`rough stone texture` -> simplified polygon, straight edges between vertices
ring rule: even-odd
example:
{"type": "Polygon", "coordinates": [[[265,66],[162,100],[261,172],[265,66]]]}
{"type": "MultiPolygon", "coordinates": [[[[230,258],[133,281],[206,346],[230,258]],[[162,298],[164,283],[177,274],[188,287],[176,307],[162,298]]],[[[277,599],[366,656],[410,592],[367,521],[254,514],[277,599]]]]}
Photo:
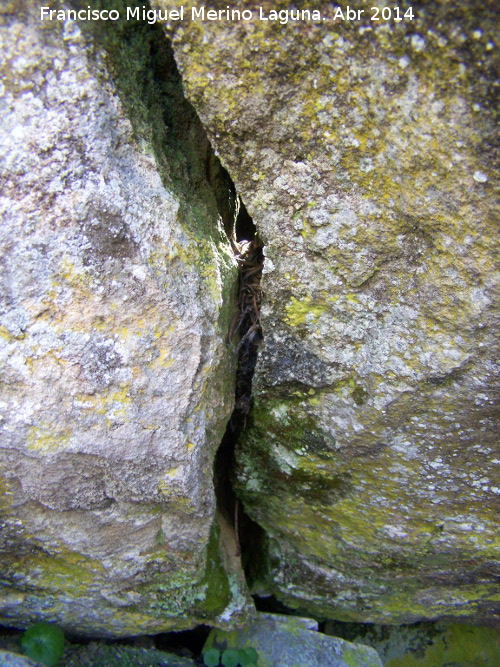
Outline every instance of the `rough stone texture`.
{"type": "Polygon", "coordinates": [[[32,661],[28,658],[19,654],[6,651],[0,650],[0,665],[3,667],[41,667],[40,663],[32,661]]]}
{"type": "Polygon", "coordinates": [[[500,663],[500,629],[459,624],[433,623],[420,623],[412,625],[394,626],[347,624],[335,622],[326,622],[324,629],[325,634],[336,636],[340,632],[343,638],[355,643],[365,644],[374,648],[379,655],[384,667],[438,667],[442,666],[465,667],[493,667],[500,663]]]}
{"type": "MultiPolygon", "coordinates": [[[[499,470],[498,421],[499,258],[498,251],[499,187],[497,115],[499,82],[498,15],[492,3],[443,1],[413,4],[414,20],[370,22],[368,8],[362,21],[260,21],[218,21],[171,23],[175,52],[189,97],[209,131],[212,142],[238,188],[265,244],[263,342],[254,381],[254,417],[237,452],[239,493],[249,514],[268,534],[267,576],[254,583],[257,590],[272,592],[288,604],[338,619],[397,623],[427,618],[460,617],[474,621],[500,618],[499,470]]],[[[263,4],[264,16],[272,9],[290,9],[286,2],[263,4]]],[[[332,5],[319,2],[314,8],[332,17],[332,5]]]]}
{"type": "MultiPolygon", "coordinates": [[[[1,256],[2,299],[0,312],[1,398],[0,483],[0,623],[20,628],[44,617],[82,634],[118,636],[179,629],[204,621],[226,624],[238,611],[237,585],[224,573],[214,521],[213,459],[232,408],[234,388],[226,337],[236,292],[236,268],[210,183],[170,147],[160,156],[153,122],[156,100],[147,100],[149,71],[141,72],[141,55],[148,60],[147,31],[130,25],[107,39],[132,59],[121,64],[144,85],[142,92],[128,90],[127,108],[152,115],[128,120],[107,66],[113,55],[97,53],[75,22],[40,24],[38,3],[21,3],[1,17],[1,256]]],[[[191,136],[204,168],[209,163],[187,112],[181,134],[191,136]]]]}
{"type": "Polygon", "coordinates": [[[222,652],[227,649],[237,649],[253,648],[258,652],[258,667],[382,667],[382,662],[374,649],[365,645],[356,644],[317,632],[317,625],[309,619],[303,619],[299,617],[259,613],[256,618],[242,627],[230,632],[215,629],[211,631],[203,650],[217,648],[222,652]]]}

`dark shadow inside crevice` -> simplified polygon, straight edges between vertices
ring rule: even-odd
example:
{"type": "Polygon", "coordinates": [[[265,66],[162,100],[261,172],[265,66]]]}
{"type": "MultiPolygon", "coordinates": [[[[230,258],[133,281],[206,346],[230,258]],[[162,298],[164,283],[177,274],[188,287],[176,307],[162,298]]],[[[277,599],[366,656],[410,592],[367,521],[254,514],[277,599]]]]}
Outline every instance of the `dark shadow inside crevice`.
{"type": "Polygon", "coordinates": [[[273,595],[267,596],[252,595],[257,611],[261,612],[285,615],[296,615],[296,610],[287,606],[273,595]]]}
{"type": "Polygon", "coordinates": [[[242,557],[242,564],[249,560],[243,552],[248,548],[252,550],[256,543],[249,543],[248,536],[255,533],[257,529],[250,531],[254,523],[246,514],[234,491],[234,472],[236,468],[235,450],[239,437],[247,427],[252,407],[252,382],[257,360],[258,350],[262,337],[260,322],[260,306],[262,297],[260,283],[264,259],[263,247],[256,234],[253,222],[242,204],[236,225],[236,237],[238,241],[234,245],[239,268],[238,303],[232,321],[228,336],[233,352],[232,366],[236,374],[235,397],[235,406],[214,461],[214,486],[219,510],[234,528],[242,557]]]}
{"type": "MultiPolygon", "coordinates": [[[[245,512],[240,512],[239,529],[239,536],[241,547],[241,561],[248,587],[251,593],[253,593],[257,590],[262,593],[262,588],[268,589],[269,569],[268,557],[269,551],[269,539],[266,531],[245,512]]],[[[257,611],[264,611],[264,609],[260,609],[257,603],[258,596],[252,595],[257,611]]],[[[288,613],[284,611],[278,611],[274,613],[288,613]]]]}
{"type": "Polygon", "coordinates": [[[255,238],[256,232],[256,227],[243,202],[240,197],[238,214],[236,219],[235,228],[235,237],[237,242],[247,241],[251,242],[255,238]]]}
{"type": "Polygon", "coordinates": [[[154,644],[157,649],[178,655],[185,658],[194,659],[201,655],[202,649],[206,641],[211,627],[204,625],[200,625],[191,630],[176,632],[163,633],[154,637],[154,644]]]}

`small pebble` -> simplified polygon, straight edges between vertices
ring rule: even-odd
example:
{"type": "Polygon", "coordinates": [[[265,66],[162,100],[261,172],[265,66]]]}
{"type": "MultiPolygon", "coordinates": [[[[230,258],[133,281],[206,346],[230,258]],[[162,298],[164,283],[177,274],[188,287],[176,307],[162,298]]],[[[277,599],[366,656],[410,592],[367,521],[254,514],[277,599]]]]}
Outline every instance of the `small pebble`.
{"type": "Polygon", "coordinates": [[[414,34],[411,38],[411,45],[414,51],[420,52],[424,50],[426,45],[425,39],[418,34],[414,34]]]}
{"type": "Polygon", "coordinates": [[[488,180],[488,176],[483,172],[478,170],[474,173],[473,178],[474,180],[479,183],[486,183],[488,180]]]}

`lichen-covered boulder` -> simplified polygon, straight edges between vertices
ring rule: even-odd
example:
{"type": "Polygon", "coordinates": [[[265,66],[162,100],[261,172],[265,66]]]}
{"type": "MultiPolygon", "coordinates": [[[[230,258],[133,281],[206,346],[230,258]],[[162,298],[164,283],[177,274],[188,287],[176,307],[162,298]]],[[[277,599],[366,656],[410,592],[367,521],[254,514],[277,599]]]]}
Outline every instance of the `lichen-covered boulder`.
{"type": "Polygon", "coordinates": [[[253,11],[253,20],[171,21],[174,48],[188,94],[242,195],[265,244],[263,338],[254,382],[255,411],[237,451],[239,493],[250,516],[265,530],[267,549],[255,589],[272,592],[287,603],[331,618],[394,623],[442,617],[492,620],[500,615],[499,472],[499,281],[498,222],[500,216],[498,145],[498,14],[492,5],[478,0],[451,2],[421,3],[401,6],[400,20],[393,9],[375,17],[367,7],[354,21],[325,2],[316,3],[320,18],[293,20],[285,1],[263,6],[261,12],[248,1],[238,5],[253,11]],[[271,9],[285,12],[273,21],[271,9]]]}
{"type": "Polygon", "coordinates": [[[237,271],[221,218],[231,215],[218,206],[225,187],[227,203],[232,196],[194,114],[183,101],[163,33],[141,22],[78,24],[70,20],[41,21],[39,4],[27,1],[4,11],[0,28],[1,79],[0,126],[2,300],[0,314],[1,395],[0,476],[0,624],[22,627],[42,618],[87,635],[116,636],[180,629],[203,621],[225,625],[246,603],[222,565],[214,519],[213,460],[233,406],[234,385],[226,336],[234,305],[237,271]],[[91,24],[95,30],[95,42],[84,30],[91,24]]]}

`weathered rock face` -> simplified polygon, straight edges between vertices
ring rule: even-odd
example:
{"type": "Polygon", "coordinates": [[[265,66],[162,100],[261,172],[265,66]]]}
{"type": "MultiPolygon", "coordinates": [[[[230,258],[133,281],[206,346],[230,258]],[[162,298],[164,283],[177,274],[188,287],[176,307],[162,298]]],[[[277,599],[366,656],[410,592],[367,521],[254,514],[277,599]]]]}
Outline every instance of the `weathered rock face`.
{"type": "MultiPolygon", "coordinates": [[[[257,589],[271,591],[286,602],[332,618],[395,623],[443,616],[492,620],[500,614],[498,513],[500,497],[498,430],[499,259],[497,249],[499,206],[498,138],[495,127],[498,93],[498,19],[491,4],[471,0],[459,3],[437,2],[413,7],[414,20],[370,22],[368,10],[362,21],[265,21],[217,21],[172,23],[175,51],[188,95],[207,127],[215,147],[235,181],[265,243],[263,342],[254,379],[254,418],[237,452],[239,493],[249,513],[268,535],[267,580],[254,583],[257,589]]],[[[331,4],[317,3],[322,16],[333,16],[331,4]]],[[[290,8],[279,1],[273,9],[290,8]]]]}
{"type": "Polygon", "coordinates": [[[213,459],[232,408],[234,389],[225,340],[236,294],[236,268],[216,203],[225,186],[193,115],[178,99],[161,107],[169,86],[175,92],[179,86],[148,25],[132,24],[95,37],[116,48],[103,58],[74,22],[41,24],[37,2],[3,17],[0,35],[2,88],[1,107],[2,235],[1,373],[2,377],[0,463],[1,554],[0,623],[22,626],[42,617],[81,633],[119,636],[182,628],[204,620],[224,625],[241,602],[221,563],[214,524],[213,459]],[[112,69],[124,92],[133,123],[128,119],[108,70],[112,69]],[[156,70],[163,78],[154,81],[149,52],[154,53],[156,70]],[[192,154],[181,152],[183,138],[190,142],[192,154]],[[204,172],[210,164],[213,185],[204,172]]]}

